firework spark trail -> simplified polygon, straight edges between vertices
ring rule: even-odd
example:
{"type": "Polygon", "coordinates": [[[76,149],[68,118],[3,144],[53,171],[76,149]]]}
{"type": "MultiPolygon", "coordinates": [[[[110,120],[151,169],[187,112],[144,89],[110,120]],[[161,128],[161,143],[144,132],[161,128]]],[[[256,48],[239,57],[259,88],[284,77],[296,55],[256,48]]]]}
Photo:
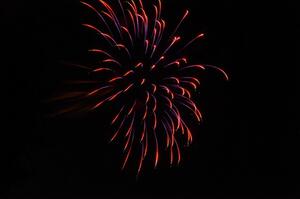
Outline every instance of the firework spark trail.
{"type": "Polygon", "coordinates": [[[162,17],[162,2],[158,0],[152,6],[152,10],[143,4],[142,0],[115,1],[99,0],[95,5],[85,2],[80,2],[98,16],[99,24],[95,25],[87,23],[81,25],[100,35],[100,39],[104,40],[111,46],[102,49],[94,48],[88,51],[101,58],[101,65],[89,68],[90,72],[101,79],[99,86],[85,93],[83,97],[94,99],[96,102],[90,106],[90,110],[99,108],[105,104],[112,105],[116,101],[122,105],[112,119],[111,124],[116,130],[109,142],[119,139],[124,141],[124,160],[121,168],[124,169],[133,153],[139,152],[137,167],[137,175],[141,172],[145,158],[149,155],[154,158],[154,167],[157,167],[161,157],[162,148],[169,150],[170,165],[179,164],[182,158],[180,150],[183,137],[188,145],[192,142],[192,134],[189,127],[184,118],[184,112],[191,112],[197,122],[202,120],[201,112],[192,98],[192,94],[200,85],[200,79],[197,71],[203,71],[207,68],[212,68],[220,72],[227,81],[229,77],[223,69],[211,65],[195,64],[188,63],[188,57],[182,57],[181,52],[197,40],[205,36],[201,33],[183,44],[181,37],[177,35],[185,20],[191,14],[187,9],[172,31],[168,33],[165,21],[162,17]]]}

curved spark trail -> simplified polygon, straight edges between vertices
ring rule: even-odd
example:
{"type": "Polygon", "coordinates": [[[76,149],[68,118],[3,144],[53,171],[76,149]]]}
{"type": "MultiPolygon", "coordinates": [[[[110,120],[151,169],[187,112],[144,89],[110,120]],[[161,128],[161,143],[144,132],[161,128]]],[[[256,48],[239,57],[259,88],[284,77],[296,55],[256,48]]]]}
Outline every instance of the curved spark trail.
{"type": "MultiPolygon", "coordinates": [[[[188,118],[183,117],[191,112],[197,122],[202,120],[201,112],[194,101],[192,95],[200,85],[200,76],[206,68],[214,68],[228,80],[228,75],[220,68],[210,65],[189,63],[189,57],[182,54],[184,50],[197,40],[201,40],[205,36],[201,32],[187,42],[177,33],[190,13],[188,10],[184,11],[177,24],[172,30],[168,32],[166,21],[162,18],[162,2],[158,0],[150,7],[143,5],[143,0],[114,1],[98,0],[93,4],[86,2],[80,2],[99,19],[98,24],[85,23],[81,25],[94,32],[109,47],[98,49],[97,47],[88,51],[99,58],[100,62],[93,67],[86,67],[90,74],[98,78],[94,87],[85,92],[80,92],[82,101],[88,99],[89,106],[88,111],[100,108],[104,105],[117,107],[121,104],[118,110],[112,118],[111,124],[115,130],[110,140],[112,142],[118,139],[123,141],[124,160],[122,166],[122,170],[126,167],[131,157],[137,157],[137,174],[141,172],[146,157],[153,161],[153,166],[157,167],[164,151],[169,158],[170,164],[179,164],[182,158],[180,149],[183,144],[189,145],[192,141],[192,133],[187,122],[188,118]]],[[[71,94],[65,94],[66,99],[71,94]]]]}

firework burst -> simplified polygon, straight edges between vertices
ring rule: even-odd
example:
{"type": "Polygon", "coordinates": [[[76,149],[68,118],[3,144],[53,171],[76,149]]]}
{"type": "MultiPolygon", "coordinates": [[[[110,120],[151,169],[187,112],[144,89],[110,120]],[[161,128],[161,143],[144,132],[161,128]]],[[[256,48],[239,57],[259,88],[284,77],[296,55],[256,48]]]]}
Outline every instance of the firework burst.
{"type": "MultiPolygon", "coordinates": [[[[189,63],[188,57],[183,55],[184,50],[197,40],[201,39],[205,36],[201,32],[187,42],[183,42],[181,37],[176,33],[189,14],[188,9],[184,12],[173,30],[169,30],[161,14],[162,10],[162,4],[160,0],[151,6],[144,6],[142,0],[115,1],[111,2],[99,0],[93,4],[86,2],[80,2],[99,18],[99,24],[93,25],[84,22],[83,26],[91,30],[102,40],[107,43],[107,47],[88,50],[100,59],[100,63],[93,67],[83,67],[88,69],[91,76],[98,79],[91,90],[73,94],[77,97],[81,95],[81,99],[88,100],[90,106],[87,110],[96,110],[105,104],[109,106],[117,106],[121,104],[111,123],[115,131],[110,140],[111,142],[118,139],[123,141],[124,159],[121,169],[125,168],[131,156],[138,155],[137,174],[141,171],[145,158],[149,155],[155,168],[158,164],[162,150],[168,154],[170,165],[181,163],[181,147],[184,143],[188,145],[192,142],[193,136],[184,116],[189,111],[199,123],[202,118],[201,113],[193,100],[192,95],[200,85],[200,74],[208,67],[215,69],[223,74],[225,79],[229,80],[227,74],[221,69],[215,66],[189,63]]],[[[75,97],[68,94],[67,97],[75,97]]]]}

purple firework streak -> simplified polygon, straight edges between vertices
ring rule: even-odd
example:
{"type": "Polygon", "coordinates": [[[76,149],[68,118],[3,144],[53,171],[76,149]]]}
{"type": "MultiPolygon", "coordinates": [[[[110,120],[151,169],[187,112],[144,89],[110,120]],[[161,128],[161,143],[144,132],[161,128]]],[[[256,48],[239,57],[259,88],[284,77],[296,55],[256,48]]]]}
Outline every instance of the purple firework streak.
{"type": "MultiPolygon", "coordinates": [[[[124,160],[122,166],[123,170],[126,166],[129,160],[134,154],[138,157],[137,172],[139,174],[148,155],[156,168],[163,150],[168,154],[170,166],[181,162],[181,149],[183,144],[189,146],[193,139],[192,133],[184,117],[189,111],[199,123],[202,119],[202,115],[193,99],[192,95],[198,88],[200,84],[199,75],[207,68],[213,68],[218,71],[228,80],[227,74],[220,68],[215,66],[189,63],[189,57],[182,54],[191,44],[204,37],[204,33],[199,33],[189,41],[183,42],[177,32],[182,24],[189,14],[189,10],[185,11],[172,31],[167,31],[166,22],[161,16],[162,4],[160,0],[151,5],[151,9],[144,5],[142,0],[112,1],[97,0],[94,4],[86,2],[80,2],[99,18],[98,26],[86,23],[81,24],[95,33],[102,41],[107,43],[107,47],[90,49],[89,51],[102,60],[93,67],[81,66],[87,70],[91,78],[79,84],[91,83],[91,88],[82,92],[65,93],[60,99],[80,98],[79,104],[87,103],[84,109],[90,111],[100,108],[104,105],[116,107],[121,104],[111,122],[115,131],[111,137],[110,142],[118,139],[123,141],[124,160]]],[[[70,113],[74,107],[62,111],[70,113]]]]}

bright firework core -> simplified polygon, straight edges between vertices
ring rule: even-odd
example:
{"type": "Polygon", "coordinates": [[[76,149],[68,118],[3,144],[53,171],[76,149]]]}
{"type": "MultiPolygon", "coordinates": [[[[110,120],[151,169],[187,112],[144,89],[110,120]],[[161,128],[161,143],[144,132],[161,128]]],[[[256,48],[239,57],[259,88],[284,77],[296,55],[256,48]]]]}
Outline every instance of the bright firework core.
{"type": "Polygon", "coordinates": [[[184,11],[176,26],[171,31],[161,14],[162,10],[162,4],[160,0],[150,6],[145,7],[142,0],[118,1],[99,0],[92,3],[82,2],[100,22],[96,24],[85,23],[82,25],[93,31],[97,37],[107,44],[107,47],[95,48],[88,50],[100,59],[100,64],[98,63],[92,67],[87,67],[92,78],[97,79],[97,84],[91,84],[91,89],[81,94],[80,103],[88,102],[88,110],[96,110],[104,105],[113,106],[116,101],[121,105],[110,123],[115,130],[110,141],[118,140],[123,143],[124,158],[122,169],[126,166],[131,156],[138,157],[138,164],[131,164],[136,166],[138,174],[141,170],[144,161],[148,156],[153,162],[153,166],[157,166],[162,152],[168,154],[170,165],[177,164],[181,161],[181,145],[189,145],[192,141],[192,133],[184,117],[187,112],[193,114],[195,121],[201,121],[201,114],[195,102],[192,95],[200,85],[200,77],[206,68],[210,67],[218,70],[228,79],[226,73],[221,69],[214,66],[189,63],[188,55],[183,54],[185,49],[197,40],[204,37],[204,33],[198,33],[190,41],[183,41],[178,32],[182,24],[189,14],[189,11],[184,11]]]}

